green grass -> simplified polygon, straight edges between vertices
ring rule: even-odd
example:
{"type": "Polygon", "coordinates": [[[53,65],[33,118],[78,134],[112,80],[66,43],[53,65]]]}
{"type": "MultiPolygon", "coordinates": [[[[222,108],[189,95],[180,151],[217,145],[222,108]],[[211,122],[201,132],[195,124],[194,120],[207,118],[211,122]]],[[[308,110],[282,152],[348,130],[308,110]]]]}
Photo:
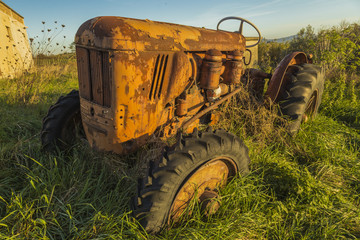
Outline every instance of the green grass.
{"type": "Polygon", "coordinates": [[[355,239],[360,238],[360,139],[359,124],[360,114],[359,91],[350,87],[347,81],[340,83],[334,78],[327,81],[321,109],[315,120],[302,126],[302,130],[293,138],[284,134],[280,119],[260,105],[259,106],[245,98],[232,101],[231,110],[223,109],[224,119],[220,125],[243,138],[250,150],[251,172],[248,176],[235,178],[221,193],[221,207],[215,215],[206,218],[196,211],[184,222],[155,236],[149,236],[131,216],[130,199],[136,189],[137,179],[145,170],[145,163],[151,153],[151,146],[146,146],[136,153],[123,157],[94,151],[85,144],[79,143],[68,153],[48,154],[41,151],[39,136],[41,121],[50,105],[54,103],[61,94],[65,94],[77,86],[76,71],[72,60],[46,73],[33,73],[41,84],[37,87],[18,92],[20,84],[35,83],[32,74],[29,79],[0,80],[0,239],[355,239]]]}

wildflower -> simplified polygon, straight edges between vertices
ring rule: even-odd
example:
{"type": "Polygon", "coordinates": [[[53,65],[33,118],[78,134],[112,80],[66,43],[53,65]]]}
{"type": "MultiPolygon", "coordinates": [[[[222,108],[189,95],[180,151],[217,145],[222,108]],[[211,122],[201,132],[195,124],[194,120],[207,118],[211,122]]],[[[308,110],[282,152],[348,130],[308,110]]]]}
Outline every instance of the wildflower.
{"type": "Polygon", "coordinates": [[[42,21],[42,24],[45,24],[45,21],[42,21]]]}
{"type": "Polygon", "coordinates": [[[61,25],[64,29],[65,25],[64,24],[61,25]]]}
{"type": "Polygon", "coordinates": [[[52,29],[47,29],[48,32],[52,31],[50,30],[52,29]]]}

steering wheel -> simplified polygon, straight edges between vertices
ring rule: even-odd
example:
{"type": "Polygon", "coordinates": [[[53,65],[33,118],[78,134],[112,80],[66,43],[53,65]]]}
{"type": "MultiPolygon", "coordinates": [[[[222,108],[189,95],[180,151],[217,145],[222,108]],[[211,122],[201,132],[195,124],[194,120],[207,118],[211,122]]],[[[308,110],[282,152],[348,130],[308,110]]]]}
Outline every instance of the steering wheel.
{"type": "Polygon", "coordinates": [[[233,19],[242,21],[240,22],[239,31],[238,31],[241,35],[243,31],[243,23],[245,22],[254,28],[257,32],[259,37],[257,42],[254,44],[245,47],[248,48],[253,47],[259,44],[261,40],[261,34],[259,30],[254,24],[249,21],[245,19],[240,17],[230,16],[228,17],[226,17],[220,20],[217,25],[217,30],[220,30],[219,27],[221,23],[227,20],[233,19]]]}

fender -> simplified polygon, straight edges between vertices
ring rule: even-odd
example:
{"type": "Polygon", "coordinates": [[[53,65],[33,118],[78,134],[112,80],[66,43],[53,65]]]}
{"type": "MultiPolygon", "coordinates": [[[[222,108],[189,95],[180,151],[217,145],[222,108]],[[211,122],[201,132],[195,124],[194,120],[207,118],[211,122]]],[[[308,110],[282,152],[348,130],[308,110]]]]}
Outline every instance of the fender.
{"type": "Polygon", "coordinates": [[[283,90],[287,83],[289,79],[286,76],[287,71],[288,71],[290,66],[292,65],[305,63],[309,63],[309,61],[307,55],[303,52],[293,52],[284,57],[278,65],[275,70],[274,73],[271,78],[269,84],[267,91],[265,95],[269,98],[274,102],[278,102],[278,97],[283,90]]]}

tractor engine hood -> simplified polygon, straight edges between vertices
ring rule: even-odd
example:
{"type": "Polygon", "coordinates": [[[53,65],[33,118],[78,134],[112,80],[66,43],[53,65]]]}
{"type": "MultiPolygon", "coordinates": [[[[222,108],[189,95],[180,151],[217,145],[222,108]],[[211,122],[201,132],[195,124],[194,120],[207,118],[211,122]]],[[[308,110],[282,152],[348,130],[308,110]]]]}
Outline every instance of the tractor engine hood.
{"type": "Polygon", "coordinates": [[[245,50],[245,39],[241,34],[223,31],[212,30],[175,24],[119,17],[106,16],[104,17],[97,17],[89,20],[82,24],[78,30],[75,37],[75,43],[82,46],[99,48],[109,50],[134,51],[206,51],[210,49],[220,49],[223,51],[231,51],[242,46],[241,50],[245,50]]]}

